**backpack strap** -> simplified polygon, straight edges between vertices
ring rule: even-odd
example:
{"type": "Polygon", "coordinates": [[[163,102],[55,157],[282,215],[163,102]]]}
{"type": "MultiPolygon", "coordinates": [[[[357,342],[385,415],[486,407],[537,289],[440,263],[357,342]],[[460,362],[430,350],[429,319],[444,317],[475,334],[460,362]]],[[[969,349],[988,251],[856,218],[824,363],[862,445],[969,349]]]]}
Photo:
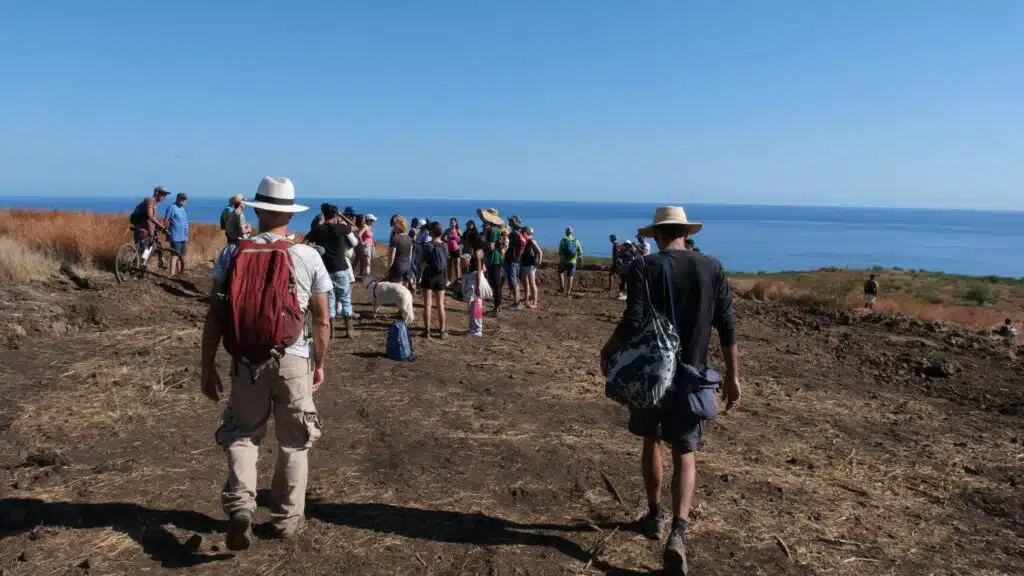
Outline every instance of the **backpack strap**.
{"type": "Polygon", "coordinates": [[[667,286],[667,294],[673,325],[678,334],[679,328],[676,316],[674,301],[674,297],[672,285],[673,284],[672,277],[673,268],[669,254],[665,254],[662,264],[664,279],[667,286]]]}

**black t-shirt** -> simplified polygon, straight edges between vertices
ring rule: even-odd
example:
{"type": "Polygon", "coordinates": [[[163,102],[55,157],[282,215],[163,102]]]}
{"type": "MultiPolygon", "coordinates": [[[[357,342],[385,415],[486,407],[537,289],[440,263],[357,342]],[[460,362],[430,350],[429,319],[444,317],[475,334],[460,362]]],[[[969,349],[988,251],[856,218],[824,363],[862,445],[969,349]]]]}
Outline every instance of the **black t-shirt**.
{"type": "Polygon", "coordinates": [[[722,345],[729,346],[736,343],[736,334],[731,289],[721,264],[713,257],[686,250],[668,250],[637,259],[630,269],[627,287],[627,308],[616,330],[616,336],[625,343],[641,328],[644,319],[645,293],[643,281],[645,269],[649,280],[651,298],[654,308],[672,320],[672,309],[668,301],[667,281],[663,261],[670,258],[672,267],[671,279],[675,313],[673,322],[680,337],[680,360],[699,369],[707,368],[707,355],[712,328],[718,329],[722,345]]]}
{"type": "Polygon", "coordinates": [[[536,266],[537,262],[539,249],[534,241],[526,240],[526,245],[522,253],[521,266],[536,266]]]}
{"type": "Polygon", "coordinates": [[[311,233],[309,240],[314,243],[324,248],[325,252],[322,257],[329,274],[348,270],[348,264],[345,258],[345,252],[354,246],[349,245],[347,238],[351,233],[351,229],[348,225],[339,223],[327,223],[316,227],[311,233]]]}
{"type": "Polygon", "coordinates": [[[505,262],[519,263],[520,259],[515,257],[517,254],[521,255],[521,248],[523,245],[523,241],[520,230],[510,230],[509,235],[509,247],[506,251],[505,256],[505,262]]]}
{"type": "Polygon", "coordinates": [[[869,280],[865,283],[864,292],[866,295],[870,295],[877,296],[878,290],[878,283],[874,280],[869,280]]]}
{"type": "Polygon", "coordinates": [[[395,262],[402,262],[407,263],[411,262],[413,240],[408,234],[393,234],[390,240],[389,248],[396,248],[396,253],[395,262]]]}

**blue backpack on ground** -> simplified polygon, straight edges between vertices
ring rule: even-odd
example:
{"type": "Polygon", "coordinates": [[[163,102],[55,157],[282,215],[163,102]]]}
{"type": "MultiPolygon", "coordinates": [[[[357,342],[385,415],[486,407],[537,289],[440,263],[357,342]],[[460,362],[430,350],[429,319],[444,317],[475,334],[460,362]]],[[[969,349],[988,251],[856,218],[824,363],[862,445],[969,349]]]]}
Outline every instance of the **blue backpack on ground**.
{"type": "Polygon", "coordinates": [[[407,325],[401,321],[396,321],[391,326],[388,331],[386,339],[386,354],[388,358],[398,361],[408,361],[414,359],[412,342],[409,333],[407,325]]]}

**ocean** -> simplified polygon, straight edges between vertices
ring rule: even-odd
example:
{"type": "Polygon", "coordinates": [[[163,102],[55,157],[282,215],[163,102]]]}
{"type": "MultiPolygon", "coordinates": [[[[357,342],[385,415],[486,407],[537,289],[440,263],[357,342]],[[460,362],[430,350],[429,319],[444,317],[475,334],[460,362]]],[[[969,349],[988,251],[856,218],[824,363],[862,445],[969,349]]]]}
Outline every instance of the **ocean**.
{"type": "MultiPolygon", "coordinates": [[[[685,204],[689,219],[706,223],[703,231],[693,237],[701,250],[717,257],[730,272],[773,272],[837,267],[865,269],[873,266],[896,267],[972,275],[1024,276],[1024,212],[994,212],[875,208],[801,207],[750,205],[685,204]]],[[[302,199],[313,209],[297,216],[293,229],[304,232],[321,202],[330,201],[342,207],[352,205],[359,213],[373,213],[378,217],[377,238],[383,237],[389,216],[394,214],[439,220],[446,226],[449,218],[455,216],[463,226],[467,219],[476,219],[476,207],[497,208],[503,217],[517,215],[532,228],[542,246],[555,248],[568,225],[572,227],[588,255],[608,256],[610,252],[609,234],[616,234],[620,240],[634,238],[637,229],[650,221],[656,204],[631,203],[420,200],[346,199],[302,199]]],[[[65,209],[127,214],[142,198],[31,197],[0,197],[0,208],[65,209]]],[[[186,207],[192,221],[216,223],[227,199],[194,197],[186,207]]]]}

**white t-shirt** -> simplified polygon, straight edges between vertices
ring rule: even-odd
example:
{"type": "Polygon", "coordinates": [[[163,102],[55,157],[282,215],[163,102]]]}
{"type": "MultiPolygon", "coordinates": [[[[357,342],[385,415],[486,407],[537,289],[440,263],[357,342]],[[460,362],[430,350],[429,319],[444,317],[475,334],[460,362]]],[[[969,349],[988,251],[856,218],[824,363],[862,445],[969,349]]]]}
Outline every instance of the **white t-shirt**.
{"type": "MultiPolygon", "coordinates": [[[[286,353],[305,358],[310,357],[310,346],[312,319],[308,311],[311,294],[327,293],[333,289],[333,284],[318,252],[310,246],[299,244],[293,244],[289,250],[295,270],[297,294],[300,308],[306,316],[306,328],[295,344],[286,349],[286,353]]],[[[214,282],[220,287],[226,276],[237,246],[229,244],[218,255],[212,274],[214,282]]],[[[269,243],[283,238],[269,233],[263,233],[250,239],[259,243],[269,243]]]]}

